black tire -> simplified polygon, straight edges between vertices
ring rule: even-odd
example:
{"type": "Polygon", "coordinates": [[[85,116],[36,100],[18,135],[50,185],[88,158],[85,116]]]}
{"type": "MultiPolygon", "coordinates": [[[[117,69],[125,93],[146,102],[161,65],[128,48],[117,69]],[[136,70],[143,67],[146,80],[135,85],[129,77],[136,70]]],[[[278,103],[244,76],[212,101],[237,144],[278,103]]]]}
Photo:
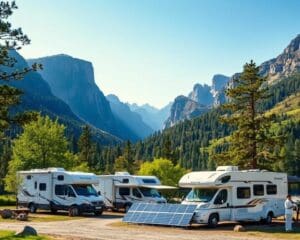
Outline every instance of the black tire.
{"type": "Polygon", "coordinates": [[[80,214],[79,208],[77,206],[73,206],[69,208],[69,216],[72,217],[79,216],[80,214]]]}
{"type": "Polygon", "coordinates": [[[57,213],[57,209],[51,208],[50,210],[52,214],[56,214],[57,213]]]}
{"type": "Polygon", "coordinates": [[[266,215],[268,216],[264,219],[264,223],[269,225],[270,224],[272,223],[273,218],[273,214],[274,213],[270,212],[266,215]]]}
{"type": "Polygon", "coordinates": [[[211,214],[209,217],[208,222],[208,227],[212,228],[216,228],[218,224],[219,220],[219,218],[218,214],[214,213],[215,214],[211,214]]]}
{"type": "Polygon", "coordinates": [[[124,212],[127,213],[129,211],[130,207],[131,206],[127,205],[124,207],[124,212]]]}
{"type": "Polygon", "coordinates": [[[28,207],[30,213],[36,213],[37,209],[36,205],[34,203],[30,203],[28,207]]]}
{"type": "Polygon", "coordinates": [[[95,216],[100,216],[104,213],[103,212],[102,210],[98,210],[94,212],[95,216]]]}

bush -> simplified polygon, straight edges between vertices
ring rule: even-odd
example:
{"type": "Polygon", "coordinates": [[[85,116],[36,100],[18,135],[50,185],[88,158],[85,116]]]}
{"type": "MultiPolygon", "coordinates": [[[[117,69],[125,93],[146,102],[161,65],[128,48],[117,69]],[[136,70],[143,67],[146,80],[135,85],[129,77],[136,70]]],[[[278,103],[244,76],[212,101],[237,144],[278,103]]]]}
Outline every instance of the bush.
{"type": "Polygon", "coordinates": [[[16,204],[16,199],[15,195],[0,195],[0,206],[15,206],[16,204]]]}

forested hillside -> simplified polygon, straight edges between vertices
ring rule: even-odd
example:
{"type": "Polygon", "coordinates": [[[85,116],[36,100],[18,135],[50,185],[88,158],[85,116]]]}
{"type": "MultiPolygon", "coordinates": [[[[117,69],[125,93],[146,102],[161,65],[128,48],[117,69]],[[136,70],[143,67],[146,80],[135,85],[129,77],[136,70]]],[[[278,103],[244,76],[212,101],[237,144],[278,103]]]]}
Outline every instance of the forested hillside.
{"type": "MultiPolygon", "coordinates": [[[[216,108],[192,120],[187,120],[161,132],[157,132],[147,139],[138,142],[131,147],[132,156],[136,162],[143,161],[150,161],[154,158],[161,157],[166,157],[188,169],[197,170],[210,169],[214,168],[216,164],[210,156],[210,150],[209,146],[213,140],[222,139],[232,133],[234,128],[222,123],[219,118],[226,112],[220,108],[216,108]]],[[[299,110],[300,74],[296,74],[288,77],[269,87],[269,93],[270,97],[264,101],[261,105],[262,110],[267,111],[267,114],[272,114],[272,126],[278,135],[283,136],[284,146],[280,149],[276,149],[277,154],[281,154],[284,161],[281,162],[281,166],[273,165],[276,170],[286,170],[291,174],[300,174],[300,169],[295,167],[296,162],[299,166],[299,159],[300,145],[300,125],[299,110]]],[[[122,153],[122,146],[115,148],[103,148],[100,154],[100,159],[105,159],[106,169],[112,169],[114,160],[122,153]]],[[[222,147],[218,146],[216,151],[221,151],[222,147]]]]}

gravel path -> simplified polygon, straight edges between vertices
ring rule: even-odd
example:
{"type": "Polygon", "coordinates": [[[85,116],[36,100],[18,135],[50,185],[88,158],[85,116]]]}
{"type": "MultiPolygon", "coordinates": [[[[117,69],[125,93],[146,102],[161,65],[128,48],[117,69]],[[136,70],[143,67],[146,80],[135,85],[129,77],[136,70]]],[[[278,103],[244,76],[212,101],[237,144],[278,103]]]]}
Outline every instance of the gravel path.
{"type": "MultiPolygon", "coordinates": [[[[243,233],[234,233],[230,231],[225,231],[221,229],[216,230],[212,230],[200,227],[201,228],[186,229],[167,227],[146,226],[136,225],[125,225],[121,224],[121,216],[113,214],[112,215],[106,214],[100,217],[88,217],[83,219],[64,221],[42,222],[17,222],[12,223],[0,222],[0,229],[7,230],[21,231],[25,225],[29,225],[33,227],[41,234],[46,234],[59,236],[68,239],[106,239],[115,240],[113,239],[122,240],[169,240],[173,239],[180,240],[197,240],[201,239],[210,240],[224,240],[222,239],[231,240],[266,240],[267,237],[247,236],[243,233]]],[[[230,225],[230,229],[232,229],[234,225],[230,225]]]]}

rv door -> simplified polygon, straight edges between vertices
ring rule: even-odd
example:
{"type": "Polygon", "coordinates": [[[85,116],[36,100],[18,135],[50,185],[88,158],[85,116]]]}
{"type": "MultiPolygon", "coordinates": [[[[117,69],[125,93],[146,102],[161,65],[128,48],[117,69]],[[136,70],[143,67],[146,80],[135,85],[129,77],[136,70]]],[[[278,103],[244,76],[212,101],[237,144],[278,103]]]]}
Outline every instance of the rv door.
{"type": "Polygon", "coordinates": [[[219,213],[220,221],[229,220],[231,219],[231,206],[230,208],[231,202],[231,193],[230,189],[220,189],[213,201],[214,206],[213,206],[217,211],[219,213]]]}
{"type": "Polygon", "coordinates": [[[38,204],[40,208],[45,208],[47,209],[50,205],[52,189],[51,182],[51,174],[43,174],[38,176],[37,186],[38,198],[38,204]]]}

